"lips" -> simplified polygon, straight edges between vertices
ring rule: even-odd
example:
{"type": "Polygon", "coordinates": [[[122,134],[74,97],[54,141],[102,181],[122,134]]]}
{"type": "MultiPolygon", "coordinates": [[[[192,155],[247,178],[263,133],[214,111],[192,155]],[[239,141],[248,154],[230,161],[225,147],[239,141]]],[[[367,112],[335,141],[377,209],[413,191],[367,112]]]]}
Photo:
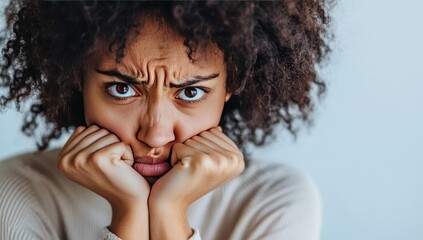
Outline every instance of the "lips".
{"type": "Polygon", "coordinates": [[[141,175],[145,177],[155,177],[164,175],[167,172],[171,169],[171,165],[170,165],[169,161],[156,159],[151,157],[143,157],[136,159],[134,165],[133,163],[133,168],[141,175]]]}
{"type": "Polygon", "coordinates": [[[140,175],[145,176],[159,176],[163,175],[168,171],[169,171],[171,167],[169,163],[167,162],[161,162],[163,163],[152,164],[138,163],[134,163],[133,167],[140,175]]]}

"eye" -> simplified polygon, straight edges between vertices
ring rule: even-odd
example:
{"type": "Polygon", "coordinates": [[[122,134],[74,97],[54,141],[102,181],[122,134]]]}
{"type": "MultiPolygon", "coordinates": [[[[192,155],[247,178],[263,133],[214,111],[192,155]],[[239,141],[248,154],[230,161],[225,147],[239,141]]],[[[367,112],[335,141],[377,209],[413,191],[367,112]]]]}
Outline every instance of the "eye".
{"type": "Polygon", "coordinates": [[[195,102],[201,99],[206,93],[206,91],[200,88],[196,87],[189,87],[182,89],[179,93],[177,97],[179,99],[190,102],[195,102]]]}
{"type": "Polygon", "coordinates": [[[127,84],[123,83],[113,83],[113,84],[108,86],[107,89],[108,93],[114,97],[119,98],[126,98],[134,96],[138,95],[137,94],[132,87],[127,84]]]}

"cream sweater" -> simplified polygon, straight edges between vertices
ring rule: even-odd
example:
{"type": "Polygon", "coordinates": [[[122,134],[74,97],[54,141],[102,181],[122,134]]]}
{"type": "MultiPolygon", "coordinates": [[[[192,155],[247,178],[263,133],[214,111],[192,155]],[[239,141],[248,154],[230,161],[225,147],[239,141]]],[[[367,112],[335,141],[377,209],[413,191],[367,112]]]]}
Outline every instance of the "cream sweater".
{"type": "MultiPolygon", "coordinates": [[[[289,167],[265,162],[258,162],[252,161],[242,174],[232,181],[208,194],[194,203],[189,210],[189,221],[192,227],[196,229],[194,239],[241,239],[314,240],[319,239],[321,218],[320,199],[317,189],[311,179],[306,175],[289,167]]],[[[53,239],[73,239],[78,240],[103,239],[103,229],[111,223],[111,208],[107,201],[101,197],[64,177],[55,170],[57,150],[47,152],[35,153],[19,156],[0,162],[0,240],[53,239]]]]}

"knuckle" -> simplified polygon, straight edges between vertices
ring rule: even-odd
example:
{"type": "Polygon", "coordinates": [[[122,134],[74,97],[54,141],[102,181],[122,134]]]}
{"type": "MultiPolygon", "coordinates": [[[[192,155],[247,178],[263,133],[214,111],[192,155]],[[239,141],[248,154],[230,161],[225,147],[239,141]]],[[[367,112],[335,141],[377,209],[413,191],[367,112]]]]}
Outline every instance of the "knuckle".
{"type": "Polygon", "coordinates": [[[59,158],[56,164],[56,169],[60,172],[64,172],[64,171],[66,167],[64,159],[64,157],[59,157],[59,158]]]}
{"type": "Polygon", "coordinates": [[[92,153],[90,157],[90,162],[92,162],[94,164],[99,164],[97,163],[101,162],[102,157],[103,159],[103,154],[99,151],[95,151],[97,152],[92,153]]]}
{"type": "Polygon", "coordinates": [[[71,165],[77,170],[79,170],[79,171],[85,168],[86,157],[85,156],[82,152],[80,152],[75,155],[74,160],[71,165]]]}
{"type": "Polygon", "coordinates": [[[219,168],[217,164],[214,161],[212,157],[206,154],[202,154],[201,153],[196,162],[198,164],[194,165],[197,166],[195,167],[201,169],[201,171],[205,173],[206,176],[211,177],[215,175],[219,168]]]}
{"type": "Polygon", "coordinates": [[[215,161],[220,165],[226,163],[227,163],[228,159],[227,157],[221,154],[216,154],[214,157],[215,161]]]}
{"type": "Polygon", "coordinates": [[[83,161],[85,157],[82,153],[83,152],[79,152],[75,154],[74,161],[72,162],[79,162],[83,161]]]}
{"type": "Polygon", "coordinates": [[[228,151],[227,156],[230,161],[237,161],[235,160],[239,159],[239,155],[237,153],[233,152],[229,152],[228,151]]]}
{"type": "Polygon", "coordinates": [[[59,156],[58,160],[56,164],[56,169],[60,172],[65,173],[69,173],[67,172],[71,171],[72,156],[70,153],[66,153],[66,154],[59,156]]]}
{"type": "Polygon", "coordinates": [[[91,154],[90,159],[90,164],[93,168],[98,169],[103,169],[105,164],[105,161],[103,161],[104,157],[104,155],[100,152],[95,152],[91,154]]]}
{"type": "Polygon", "coordinates": [[[206,167],[210,167],[211,163],[211,157],[208,155],[204,153],[201,152],[197,154],[197,161],[200,166],[206,167]]]}
{"type": "Polygon", "coordinates": [[[220,171],[225,170],[228,166],[228,162],[226,158],[225,158],[219,157],[221,158],[216,158],[218,159],[217,164],[218,169],[220,169],[220,171]]]}

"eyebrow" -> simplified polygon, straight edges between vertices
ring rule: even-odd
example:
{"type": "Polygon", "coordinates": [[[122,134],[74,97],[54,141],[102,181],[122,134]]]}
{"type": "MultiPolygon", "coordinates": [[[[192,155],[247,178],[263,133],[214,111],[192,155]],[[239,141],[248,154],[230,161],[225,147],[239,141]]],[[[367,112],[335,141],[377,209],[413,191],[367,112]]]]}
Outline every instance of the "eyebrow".
{"type": "Polygon", "coordinates": [[[182,88],[190,86],[195,84],[199,82],[202,82],[211,80],[217,78],[219,75],[219,73],[215,73],[205,76],[194,76],[193,79],[191,79],[179,84],[170,83],[170,88],[182,88]]]}
{"type": "MultiPolygon", "coordinates": [[[[109,76],[115,77],[127,83],[132,85],[141,84],[145,84],[148,82],[137,80],[136,78],[123,74],[116,70],[104,70],[96,69],[96,72],[109,76]]],[[[208,81],[217,78],[219,75],[219,73],[215,73],[205,76],[195,76],[191,79],[179,84],[170,83],[170,88],[182,88],[190,86],[195,84],[199,82],[208,81]]]]}
{"type": "Polygon", "coordinates": [[[147,82],[138,80],[135,78],[121,73],[116,70],[104,70],[96,69],[96,72],[103,74],[108,76],[115,77],[129,84],[135,85],[136,84],[144,84],[147,82]]]}

